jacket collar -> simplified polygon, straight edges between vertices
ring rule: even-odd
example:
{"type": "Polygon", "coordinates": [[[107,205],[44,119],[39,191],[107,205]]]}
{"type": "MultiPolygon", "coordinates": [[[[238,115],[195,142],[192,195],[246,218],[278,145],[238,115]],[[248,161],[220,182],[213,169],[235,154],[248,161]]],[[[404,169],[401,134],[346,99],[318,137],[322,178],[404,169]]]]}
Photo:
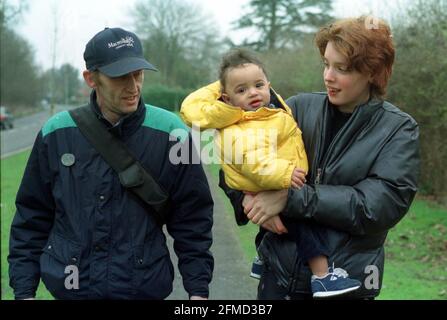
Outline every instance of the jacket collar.
{"type": "Polygon", "coordinates": [[[97,103],[97,98],[96,91],[92,90],[90,97],[90,105],[93,110],[100,120],[105,124],[109,131],[118,136],[123,137],[128,136],[132,134],[141,126],[144,121],[146,113],[146,109],[142,97],[140,97],[139,103],[136,111],[130,114],[125,116],[118,121],[115,125],[112,125],[103,115],[97,103]]]}
{"type": "Polygon", "coordinates": [[[271,97],[270,102],[270,106],[272,106],[275,108],[279,108],[283,109],[287,111],[286,103],[284,101],[271,87],[270,89],[270,93],[271,97]]]}
{"type": "MultiPolygon", "coordinates": [[[[364,123],[370,120],[372,116],[376,113],[377,110],[381,108],[383,101],[379,99],[375,98],[371,98],[365,103],[357,106],[351,116],[348,124],[345,126],[348,131],[353,132],[357,131],[364,123]]],[[[333,114],[333,108],[337,108],[330,103],[328,98],[326,98],[326,113],[331,116],[326,120],[330,121],[331,117],[333,114]]]]}
{"type": "MultiPolygon", "coordinates": [[[[367,124],[381,107],[383,103],[382,100],[371,98],[369,101],[356,107],[350,118],[340,130],[330,143],[329,148],[325,150],[325,154],[319,154],[317,160],[319,167],[323,166],[330,160],[327,158],[336,158],[338,154],[344,150],[345,146],[350,143],[353,137],[357,136],[359,131],[367,124]]],[[[322,125],[320,139],[320,145],[326,145],[326,141],[329,137],[329,131],[335,106],[330,103],[328,97],[326,97],[322,115],[322,125]]]]}

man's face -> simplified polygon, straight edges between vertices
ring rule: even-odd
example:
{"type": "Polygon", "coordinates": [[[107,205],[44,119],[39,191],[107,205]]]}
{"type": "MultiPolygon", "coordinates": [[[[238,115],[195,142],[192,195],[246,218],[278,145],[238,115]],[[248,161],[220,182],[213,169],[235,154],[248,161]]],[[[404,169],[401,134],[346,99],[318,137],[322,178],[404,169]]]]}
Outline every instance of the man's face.
{"type": "Polygon", "coordinates": [[[94,84],[93,88],[96,90],[97,98],[97,102],[104,116],[113,123],[117,122],[121,118],[126,115],[135,112],[138,106],[139,100],[141,95],[141,91],[144,78],[144,74],[143,70],[138,70],[120,77],[111,78],[99,72],[95,78],[94,76],[94,84]]]}
{"type": "Polygon", "coordinates": [[[270,85],[262,69],[255,64],[249,63],[229,70],[226,76],[226,80],[225,91],[222,95],[223,100],[227,103],[241,108],[246,111],[254,111],[263,106],[268,106],[270,102],[270,85]]]}

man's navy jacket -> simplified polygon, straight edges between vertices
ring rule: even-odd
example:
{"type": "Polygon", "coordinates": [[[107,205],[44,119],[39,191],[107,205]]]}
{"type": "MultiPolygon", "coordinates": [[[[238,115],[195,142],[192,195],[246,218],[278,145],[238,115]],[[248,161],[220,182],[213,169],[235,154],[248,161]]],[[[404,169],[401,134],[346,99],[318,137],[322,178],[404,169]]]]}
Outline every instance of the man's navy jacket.
{"type": "MultiPolygon", "coordinates": [[[[46,123],[38,135],[31,153],[16,200],[17,211],[11,226],[9,264],[10,283],[17,299],[34,297],[40,277],[54,297],[61,299],[162,299],[172,293],[173,269],[166,243],[165,235],[147,208],[143,208],[137,199],[121,185],[117,174],[105,161],[83,136],[68,112],[64,111],[55,115],[46,123]]],[[[166,226],[167,230],[174,239],[174,249],[179,258],[179,267],[185,289],[191,295],[208,296],[208,285],[211,280],[213,268],[213,258],[210,252],[213,203],[206,177],[200,164],[178,163],[180,151],[187,152],[193,150],[190,136],[185,125],[173,114],[162,109],[147,105],[140,101],[137,111],[125,117],[113,127],[107,122],[109,129],[123,141],[131,152],[170,196],[171,207],[166,226]]],[[[96,102],[95,92],[92,92],[90,104],[104,123],[96,102]]],[[[183,155],[183,159],[191,159],[191,155],[183,155]]]]}

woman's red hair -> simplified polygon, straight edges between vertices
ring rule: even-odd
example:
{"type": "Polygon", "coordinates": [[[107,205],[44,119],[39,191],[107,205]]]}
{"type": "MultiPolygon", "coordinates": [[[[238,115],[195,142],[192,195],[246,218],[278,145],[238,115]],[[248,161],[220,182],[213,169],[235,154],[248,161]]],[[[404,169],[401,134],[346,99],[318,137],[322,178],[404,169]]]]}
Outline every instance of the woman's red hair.
{"type": "Polygon", "coordinates": [[[392,72],[392,67],[394,62],[395,52],[390,28],[388,24],[383,20],[369,16],[362,16],[358,18],[341,19],[320,29],[316,35],[315,42],[323,58],[328,42],[332,42],[338,52],[339,52],[347,59],[348,67],[353,69],[363,74],[369,74],[372,76],[371,91],[371,95],[378,97],[385,97],[387,84],[392,72]]]}

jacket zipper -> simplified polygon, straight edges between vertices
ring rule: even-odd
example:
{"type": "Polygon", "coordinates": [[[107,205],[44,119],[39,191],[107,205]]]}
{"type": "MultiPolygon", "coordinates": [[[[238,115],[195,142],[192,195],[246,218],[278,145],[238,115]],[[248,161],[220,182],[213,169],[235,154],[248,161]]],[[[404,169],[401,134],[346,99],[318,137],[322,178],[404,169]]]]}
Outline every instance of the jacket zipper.
{"type": "Polygon", "coordinates": [[[327,165],[328,161],[329,161],[332,150],[341,136],[348,126],[348,123],[350,123],[355,114],[358,112],[359,108],[356,108],[348,120],[339,130],[335,136],[332,140],[329,146],[326,151],[324,156],[321,162],[321,166],[317,168],[317,174],[314,182],[316,186],[317,185],[320,184],[322,180],[322,175],[323,171],[327,165]]]}
{"type": "Polygon", "coordinates": [[[320,182],[322,170],[322,168],[318,168],[317,170],[317,174],[315,180],[315,185],[318,185],[320,182]]]}

